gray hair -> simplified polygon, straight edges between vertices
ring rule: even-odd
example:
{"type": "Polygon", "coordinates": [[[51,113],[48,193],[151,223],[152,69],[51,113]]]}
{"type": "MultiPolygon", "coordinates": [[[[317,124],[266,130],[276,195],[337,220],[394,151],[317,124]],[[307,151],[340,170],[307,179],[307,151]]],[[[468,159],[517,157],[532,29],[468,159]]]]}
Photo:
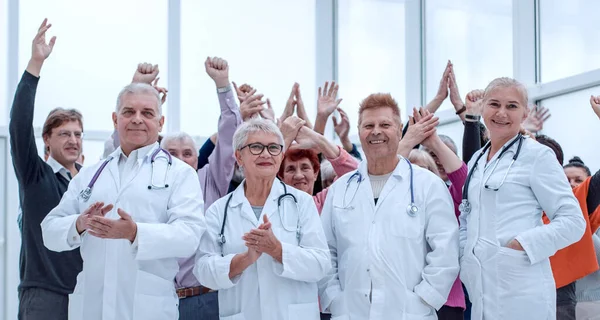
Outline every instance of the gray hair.
{"type": "Polygon", "coordinates": [[[161,141],[160,145],[163,149],[167,149],[168,145],[172,142],[177,141],[183,144],[190,145],[192,148],[193,152],[196,157],[198,156],[198,150],[194,140],[193,139],[190,135],[184,132],[179,132],[177,133],[173,133],[165,135],[161,141]]]}
{"type": "Polygon", "coordinates": [[[258,132],[262,132],[270,134],[276,135],[281,145],[285,148],[283,136],[280,130],[275,123],[270,120],[259,118],[255,118],[241,124],[237,129],[233,137],[233,149],[238,150],[243,147],[247,143],[248,135],[258,132]]]}
{"type": "Polygon", "coordinates": [[[456,154],[457,154],[457,147],[454,141],[449,136],[441,134],[438,134],[439,137],[441,141],[445,144],[456,154]]]}
{"type": "Polygon", "coordinates": [[[156,98],[158,112],[158,116],[162,116],[162,106],[160,97],[158,92],[155,88],[148,84],[144,83],[131,83],[123,88],[118,95],[117,100],[115,112],[119,112],[122,102],[124,96],[130,94],[150,94],[156,98]]]}
{"type": "Polygon", "coordinates": [[[409,154],[408,159],[411,163],[420,163],[426,166],[425,169],[429,170],[435,174],[439,177],[439,172],[436,165],[434,160],[433,159],[430,154],[422,150],[416,149],[412,149],[409,154]]]}
{"type": "Polygon", "coordinates": [[[528,106],[528,95],[527,88],[523,84],[516,80],[512,78],[504,77],[500,77],[502,78],[497,78],[491,81],[486,88],[484,92],[483,100],[485,100],[490,92],[495,89],[501,87],[506,88],[515,87],[521,94],[524,100],[524,107],[527,108],[528,106]]]}
{"type": "Polygon", "coordinates": [[[325,159],[321,161],[320,168],[321,178],[323,181],[334,178],[336,174],[331,163],[331,162],[326,159],[325,159]]]}

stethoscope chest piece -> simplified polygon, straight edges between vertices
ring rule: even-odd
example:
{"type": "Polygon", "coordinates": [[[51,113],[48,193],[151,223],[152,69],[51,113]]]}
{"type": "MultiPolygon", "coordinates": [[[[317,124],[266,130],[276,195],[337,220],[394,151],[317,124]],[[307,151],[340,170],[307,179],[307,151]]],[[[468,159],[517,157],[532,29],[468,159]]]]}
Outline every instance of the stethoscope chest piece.
{"type": "Polygon", "coordinates": [[[412,203],[408,205],[407,210],[407,214],[411,217],[415,217],[419,211],[418,207],[413,203],[412,203]]]}
{"type": "Polygon", "coordinates": [[[87,202],[91,196],[91,188],[87,187],[85,189],[81,191],[79,195],[83,200],[85,202],[87,202]]]}
{"type": "Polygon", "coordinates": [[[459,211],[467,214],[470,213],[471,209],[471,206],[468,200],[463,199],[460,205],[459,206],[459,211]]]}

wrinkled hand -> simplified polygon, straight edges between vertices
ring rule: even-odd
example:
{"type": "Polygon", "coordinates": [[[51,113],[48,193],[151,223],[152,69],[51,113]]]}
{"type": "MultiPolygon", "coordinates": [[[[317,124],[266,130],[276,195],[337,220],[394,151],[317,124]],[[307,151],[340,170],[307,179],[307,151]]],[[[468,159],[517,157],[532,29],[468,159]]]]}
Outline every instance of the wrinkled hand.
{"type": "Polygon", "coordinates": [[[593,96],[593,94],[590,98],[590,104],[593,110],[598,117],[599,119],[600,117],[600,96],[593,96]]]}
{"type": "Polygon", "coordinates": [[[297,105],[297,102],[295,98],[297,93],[299,89],[299,85],[298,83],[294,83],[294,84],[291,91],[287,101],[283,112],[279,119],[282,124],[288,117],[289,117],[293,115],[297,105]]]}
{"type": "Polygon", "coordinates": [[[292,149],[313,149],[318,150],[318,140],[320,134],[309,128],[305,126],[300,128],[295,139],[296,143],[291,146],[292,149]]]}
{"type": "Polygon", "coordinates": [[[150,63],[139,63],[132,80],[132,83],[146,83],[152,85],[152,82],[158,77],[159,71],[158,65],[153,65],[150,63]]]}
{"type": "Polygon", "coordinates": [[[281,123],[280,128],[286,144],[286,147],[290,147],[291,142],[295,140],[299,131],[304,125],[305,121],[296,116],[291,116],[286,119],[281,123]]]}
{"type": "Polygon", "coordinates": [[[161,77],[157,77],[154,81],[152,85],[158,92],[159,93],[159,97],[162,93],[161,100],[161,105],[162,105],[166,102],[168,90],[166,88],[158,86],[158,82],[160,78],[161,77]]]}
{"type": "Polygon", "coordinates": [[[56,36],[53,36],[47,44],[45,36],[46,32],[53,25],[47,23],[48,19],[44,19],[38,30],[38,31],[32,42],[32,52],[31,59],[40,63],[47,59],[52,52],[56,41],[56,36]]]}
{"type": "Polygon", "coordinates": [[[250,95],[250,91],[251,93],[254,89],[253,87],[249,85],[244,83],[238,88],[237,84],[233,81],[232,83],[236,91],[236,93],[240,102],[240,104],[247,99],[250,95]]]}
{"type": "Polygon", "coordinates": [[[511,249],[520,251],[524,251],[524,249],[520,243],[515,239],[513,239],[508,243],[506,247],[511,249]]]}
{"type": "Polygon", "coordinates": [[[212,58],[208,57],[205,61],[205,68],[207,73],[213,80],[218,88],[225,87],[229,84],[229,70],[227,61],[221,58],[217,57],[212,58]]]}
{"type": "Polygon", "coordinates": [[[459,90],[458,88],[452,63],[450,63],[450,70],[448,79],[449,81],[450,100],[456,110],[458,110],[463,107],[464,104],[460,96],[459,90]]]}
{"type": "Polygon", "coordinates": [[[317,111],[319,115],[327,117],[334,111],[338,107],[342,100],[343,99],[337,99],[337,95],[339,87],[335,82],[332,82],[330,88],[328,82],[326,82],[323,89],[319,86],[318,93],[318,98],[317,111]]]}
{"type": "Polygon", "coordinates": [[[467,107],[466,113],[472,115],[480,115],[481,113],[483,98],[484,94],[484,90],[478,89],[469,92],[466,96],[466,105],[465,103],[466,109],[467,107]]]}
{"type": "Polygon", "coordinates": [[[264,96],[261,94],[256,94],[256,89],[253,89],[241,104],[240,107],[240,113],[244,122],[258,115],[263,109],[263,107],[266,102],[261,100],[264,96]]]}
{"type": "Polygon", "coordinates": [[[435,97],[433,98],[436,100],[441,101],[445,100],[448,96],[449,84],[449,76],[451,69],[451,63],[449,59],[446,66],[438,88],[438,90],[435,97]]]}
{"type": "Polygon", "coordinates": [[[264,106],[260,112],[259,112],[262,118],[276,122],[275,119],[275,114],[270,102],[270,98],[266,100],[267,108],[264,108],[264,106]]]}
{"type": "Polygon", "coordinates": [[[338,108],[338,113],[339,111],[341,118],[341,120],[338,124],[336,116],[332,118],[333,120],[334,130],[338,136],[341,140],[348,139],[348,136],[350,127],[350,123],[349,118],[345,111],[340,108],[338,108]]]}
{"type": "Polygon", "coordinates": [[[410,123],[407,130],[406,134],[403,139],[408,139],[411,143],[411,145],[415,146],[422,143],[424,146],[428,147],[430,143],[437,138],[436,128],[439,123],[439,118],[436,117],[427,110],[423,108],[417,109],[413,107],[413,115],[409,119],[410,123]]]}
{"type": "Polygon", "coordinates": [[[121,219],[110,219],[103,216],[93,216],[89,224],[88,233],[94,236],[105,239],[127,239],[131,242],[134,242],[137,232],[137,224],[132,219],[130,215],[120,208],[117,211],[121,219]]]}
{"type": "Polygon", "coordinates": [[[543,124],[550,116],[549,110],[547,108],[534,106],[530,108],[528,116],[525,120],[522,125],[523,128],[531,132],[537,132],[543,129],[543,124]]]}
{"type": "Polygon", "coordinates": [[[96,202],[89,207],[81,214],[79,216],[76,221],[76,229],[79,234],[83,233],[84,231],[88,229],[91,221],[94,216],[100,216],[102,217],[113,208],[112,204],[105,206],[103,202],[96,202]]]}
{"type": "Polygon", "coordinates": [[[252,229],[250,232],[243,234],[245,235],[241,238],[245,241],[245,245],[249,248],[261,253],[265,253],[273,257],[281,255],[281,242],[277,239],[272,230],[271,225],[266,215],[264,215],[263,218],[264,223],[256,229],[252,229]]]}

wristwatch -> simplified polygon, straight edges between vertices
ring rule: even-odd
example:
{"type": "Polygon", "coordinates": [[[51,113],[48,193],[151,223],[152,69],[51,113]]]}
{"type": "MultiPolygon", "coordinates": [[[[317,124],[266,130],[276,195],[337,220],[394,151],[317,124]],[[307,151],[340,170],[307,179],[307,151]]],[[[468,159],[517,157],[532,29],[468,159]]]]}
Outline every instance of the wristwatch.
{"type": "Polygon", "coordinates": [[[475,122],[479,121],[481,117],[480,115],[476,115],[466,114],[465,116],[465,120],[475,122]]]}
{"type": "Polygon", "coordinates": [[[222,87],[217,88],[217,92],[220,93],[225,93],[231,90],[232,90],[231,85],[231,84],[226,85],[228,86],[222,87]]]}
{"type": "Polygon", "coordinates": [[[463,105],[463,107],[456,111],[456,115],[459,115],[467,110],[466,105],[463,105]]]}

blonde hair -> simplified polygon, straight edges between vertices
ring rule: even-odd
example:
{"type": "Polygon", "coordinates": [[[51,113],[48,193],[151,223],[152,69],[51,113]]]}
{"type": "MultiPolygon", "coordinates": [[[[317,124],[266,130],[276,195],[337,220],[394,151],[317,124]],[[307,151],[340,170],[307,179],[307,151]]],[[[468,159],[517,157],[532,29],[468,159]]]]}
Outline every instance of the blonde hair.
{"type": "Polygon", "coordinates": [[[527,88],[523,84],[516,80],[512,78],[505,77],[501,77],[495,79],[491,81],[485,89],[484,92],[483,100],[486,100],[490,92],[499,87],[506,88],[514,87],[520,92],[523,98],[524,102],[524,107],[527,108],[528,106],[528,95],[527,88]]]}
{"type": "Polygon", "coordinates": [[[407,159],[412,163],[420,166],[434,173],[439,177],[439,172],[435,163],[430,154],[422,150],[416,149],[412,149],[407,159]]]}
{"type": "Polygon", "coordinates": [[[401,125],[400,110],[397,103],[393,97],[388,93],[374,93],[362,100],[359,106],[359,125],[362,120],[362,114],[364,110],[371,109],[375,109],[383,107],[387,107],[391,108],[395,117],[394,120],[401,125]]]}

